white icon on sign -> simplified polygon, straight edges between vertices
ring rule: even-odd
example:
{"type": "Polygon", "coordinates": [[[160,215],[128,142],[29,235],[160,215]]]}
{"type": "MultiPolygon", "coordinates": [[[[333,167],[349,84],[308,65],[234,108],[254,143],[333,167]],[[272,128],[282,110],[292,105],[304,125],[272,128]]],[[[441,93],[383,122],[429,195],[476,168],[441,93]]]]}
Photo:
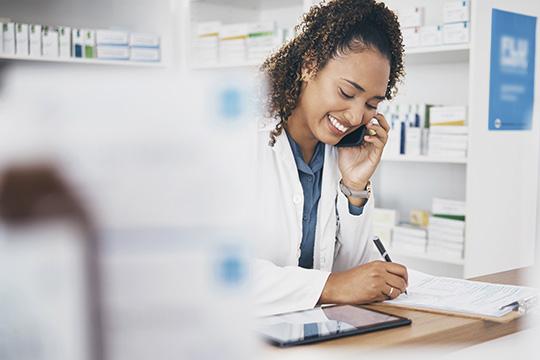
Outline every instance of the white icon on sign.
{"type": "Polygon", "coordinates": [[[494,126],[495,124],[495,128],[497,128],[497,129],[501,127],[502,125],[502,120],[499,118],[498,117],[495,121],[494,126]]]}
{"type": "Polygon", "coordinates": [[[527,71],[528,67],[528,48],[529,42],[525,39],[520,38],[516,38],[509,36],[502,36],[501,39],[500,56],[500,60],[501,66],[506,67],[512,68],[516,70],[527,71]]]}

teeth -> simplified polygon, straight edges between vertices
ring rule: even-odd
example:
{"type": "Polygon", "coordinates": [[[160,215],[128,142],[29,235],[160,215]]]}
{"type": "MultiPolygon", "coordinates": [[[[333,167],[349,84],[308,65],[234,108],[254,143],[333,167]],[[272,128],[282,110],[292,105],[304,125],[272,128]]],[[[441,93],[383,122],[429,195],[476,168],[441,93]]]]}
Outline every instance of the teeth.
{"type": "Polygon", "coordinates": [[[335,127],[342,132],[346,132],[349,128],[345,126],[338,122],[339,121],[332,116],[330,115],[328,116],[330,120],[330,121],[334,127],[335,127]]]}

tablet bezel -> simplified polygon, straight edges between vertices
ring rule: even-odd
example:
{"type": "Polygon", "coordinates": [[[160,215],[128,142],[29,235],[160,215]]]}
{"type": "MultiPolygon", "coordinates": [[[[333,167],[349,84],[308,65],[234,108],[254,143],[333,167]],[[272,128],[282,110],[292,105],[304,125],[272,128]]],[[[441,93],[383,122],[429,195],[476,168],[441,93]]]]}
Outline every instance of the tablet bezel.
{"type": "MultiPolygon", "coordinates": [[[[258,333],[262,336],[264,340],[272,345],[283,348],[292,346],[310,344],[356,335],[368,333],[386,329],[409,325],[413,322],[410,319],[400,316],[388,313],[383,311],[370,309],[364,306],[346,304],[326,306],[323,308],[328,308],[346,306],[351,306],[363,309],[364,310],[398,318],[395,320],[387,321],[349,330],[344,332],[318,336],[307,339],[283,341],[272,337],[259,331],[258,333]]],[[[280,315],[312,311],[315,309],[306,309],[308,310],[303,310],[286,313],[280,315]]]]}

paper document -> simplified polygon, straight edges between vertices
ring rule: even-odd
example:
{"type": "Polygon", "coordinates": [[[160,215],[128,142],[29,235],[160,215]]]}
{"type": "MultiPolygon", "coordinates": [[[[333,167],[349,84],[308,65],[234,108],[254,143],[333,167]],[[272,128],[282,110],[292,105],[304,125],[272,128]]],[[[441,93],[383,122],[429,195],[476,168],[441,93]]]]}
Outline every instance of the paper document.
{"type": "Polygon", "coordinates": [[[512,307],[500,308],[513,302],[532,298],[538,295],[538,290],[533,288],[517,286],[496,284],[443,277],[437,277],[413,270],[408,270],[409,280],[408,295],[404,294],[393,300],[388,301],[384,303],[431,310],[439,310],[476,315],[500,317],[512,311],[512,307]]]}

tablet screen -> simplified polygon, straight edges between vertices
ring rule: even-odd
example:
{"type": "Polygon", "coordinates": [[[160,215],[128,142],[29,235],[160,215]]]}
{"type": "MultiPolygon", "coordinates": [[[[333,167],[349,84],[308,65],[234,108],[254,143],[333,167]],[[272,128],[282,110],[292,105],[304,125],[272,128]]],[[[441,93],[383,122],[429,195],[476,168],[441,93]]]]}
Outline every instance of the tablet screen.
{"type": "Polygon", "coordinates": [[[281,346],[309,343],[378,330],[409,324],[411,320],[360,307],[348,305],[338,305],[270,316],[262,319],[258,330],[264,337],[272,343],[281,346]]]}

